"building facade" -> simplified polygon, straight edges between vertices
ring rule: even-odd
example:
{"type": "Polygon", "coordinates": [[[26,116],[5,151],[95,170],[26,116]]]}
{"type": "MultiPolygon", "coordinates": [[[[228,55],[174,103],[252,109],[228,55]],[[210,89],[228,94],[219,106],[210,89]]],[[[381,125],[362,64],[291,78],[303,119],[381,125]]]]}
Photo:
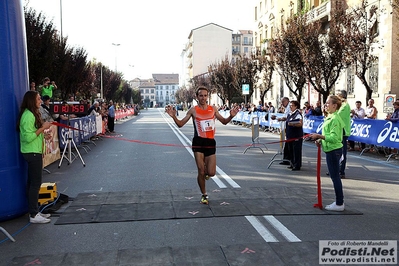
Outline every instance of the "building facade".
{"type": "Polygon", "coordinates": [[[193,77],[204,74],[208,72],[208,66],[225,59],[226,55],[231,61],[232,53],[232,30],[213,23],[210,23],[203,26],[193,29],[188,36],[188,40],[181,54],[183,65],[181,86],[189,86],[189,82],[193,77]]]}
{"type": "MultiPolygon", "coordinates": [[[[391,109],[387,107],[387,102],[388,96],[392,96],[396,97],[399,93],[399,61],[394,59],[399,52],[398,35],[398,20],[393,13],[389,0],[373,0],[368,2],[368,7],[375,6],[378,8],[375,18],[370,18],[370,27],[375,27],[375,46],[373,52],[378,58],[371,69],[369,69],[367,74],[369,83],[373,89],[373,93],[372,97],[378,110],[378,118],[382,120],[391,109]]],[[[325,1],[319,0],[300,0],[296,1],[288,0],[263,0],[255,2],[254,48],[253,52],[267,51],[269,40],[273,38],[284,21],[293,15],[300,11],[306,11],[310,20],[321,20],[324,22],[328,22],[334,9],[334,5],[340,3],[350,7],[360,5],[361,0],[335,1],[329,0],[325,1]]],[[[341,72],[340,77],[335,85],[335,90],[347,89],[348,95],[348,101],[352,109],[355,105],[355,101],[359,100],[363,102],[363,107],[367,105],[366,100],[366,90],[361,82],[354,74],[353,68],[350,67],[341,72]]],[[[273,76],[273,89],[267,93],[265,101],[270,101],[277,105],[280,98],[286,96],[293,100],[294,96],[285,85],[283,80],[276,71],[273,76]]],[[[303,99],[313,104],[319,99],[319,95],[312,87],[307,84],[304,89],[303,94],[303,99]]],[[[260,101],[254,96],[250,101],[255,102],[260,101]]],[[[259,95],[259,93],[254,93],[254,95],[259,95]]]]}
{"type": "Polygon", "coordinates": [[[155,97],[156,93],[155,92],[156,88],[154,79],[140,79],[139,87],[138,87],[140,91],[142,103],[141,104],[145,107],[154,107],[156,103],[155,101],[155,97]]]}
{"type": "Polygon", "coordinates": [[[251,30],[239,30],[238,33],[233,33],[232,36],[232,57],[234,61],[236,58],[241,56],[246,57],[250,57],[252,53],[253,41],[253,31],[251,30]]]}
{"type": "Polygon", "coordinates": [[[153,106],[162,107],[163,107],[169,104],[176,104],[175,94],[176,92],[179,88],[179,75],[177,74],[152,74],[153,78],[155,87],[155,99],[154,97],[155,102],[153,102],[153,106]]]}

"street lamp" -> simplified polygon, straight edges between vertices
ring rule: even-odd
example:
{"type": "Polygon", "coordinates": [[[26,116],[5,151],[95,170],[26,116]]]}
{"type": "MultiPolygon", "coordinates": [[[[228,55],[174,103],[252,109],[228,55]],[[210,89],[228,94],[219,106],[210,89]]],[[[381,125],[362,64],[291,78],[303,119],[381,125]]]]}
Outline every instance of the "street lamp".
{"type": "Polygon", "coordinates": [[[63,32],[62,17],[62,0],[60,0],[60,27],[61,41],[62,41],[63,36],[63,32]]]}
{"type": "Polygon", "coordinates": [[[113,43],[112,44],[114,47],[115,45],[115,72],[117,72],[117,47],[121,45],[118,43],[119,44],[113,43]]]}

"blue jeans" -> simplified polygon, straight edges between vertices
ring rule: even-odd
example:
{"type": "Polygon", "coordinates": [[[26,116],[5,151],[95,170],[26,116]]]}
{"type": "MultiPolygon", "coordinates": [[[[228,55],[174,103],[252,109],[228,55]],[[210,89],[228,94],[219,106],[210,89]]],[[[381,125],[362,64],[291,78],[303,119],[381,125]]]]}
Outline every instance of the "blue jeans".
{"type": "Polygon", "coordinates": [[[334,150],[327,152],[326,153],[326,160],[329,173],[331,179],[333,183],[334,188],[336,197],[336,204],[341,206],[344,202],[344,198],[342,184],[340,176],[340,159],[342,155],[342,148],[334,150]]]}
{"type": "Polygon", "coordinates": [[[343,142],[342,140],[343,145],[342,152],[342,160],[340,162],[340,169],[339,174],[345,176],[346,163],[347,159],[347,146],[348,136],[343,136],[343,142]]]}
{"type": "Polygon", "coordinates": [[[43,163],[42,154],[36,153],[24,153],[22,154],[28,165],[28,178],[27,183],[28,205],[28,210],[31,217],[33,217],[39,212],[38,207],[38,200],[40,188],[42,183],[42,179],[43,163]]]}

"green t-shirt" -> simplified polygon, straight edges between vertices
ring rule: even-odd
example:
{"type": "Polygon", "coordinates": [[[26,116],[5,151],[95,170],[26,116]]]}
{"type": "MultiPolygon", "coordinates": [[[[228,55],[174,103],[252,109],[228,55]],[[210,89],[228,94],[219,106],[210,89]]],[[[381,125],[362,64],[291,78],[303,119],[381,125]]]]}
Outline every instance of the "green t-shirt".
{"type": "Polygon", "coordinates": [[[324,120],[324,122],[322,126],[322,133],[325,137],[325,139],[321,141],[323,151],[328,152],[337,149],[342,148],[343,144],[342,143],[343,136],[342,132],[343,132],[344,123],[341,118],[338,114],[337,110],[336,112],[333,113],[328,115],[324,120]]]}
{"type": "Polygon", "coordinates": [[[35,126],[35,118],[32,112],[26,109],[22,115],[19,128],[20,130],[20,149],[21,153],[38,153],[43,154],[43,145],[44,137],[43,133],[36,135],[37,128],[35,126]]]}
{"type": "Polygon", "coordinates": [[[43,96],[48,95],[51,99],[52,97],[52,93],[53,95],[54,86],[52,85],[48,85],[50,86],[44,86],[42,87],[41,96],[43,96]]]}
{"type": "Polygon", "coordinates": [[[344,136],[350,136],[351,126],[351,119],[350,114],[351,110],[349,105],[347,102],[343,102],[339,110],[338,109],[338,113],[342,120],[344,124],[344,132],[345,130],[344,136]]]}

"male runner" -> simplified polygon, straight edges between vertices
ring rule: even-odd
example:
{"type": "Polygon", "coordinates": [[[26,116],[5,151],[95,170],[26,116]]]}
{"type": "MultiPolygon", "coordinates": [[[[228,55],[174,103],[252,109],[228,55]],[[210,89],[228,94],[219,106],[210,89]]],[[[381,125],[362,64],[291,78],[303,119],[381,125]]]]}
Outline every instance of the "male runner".
{"type": "Polygon", "coordinates": [[[215,119],[217,118],[221,123],[225,125],[231,121],[231,120],[239,111],[238,107],[232,108],[230,111],[230,116],[226,119],[220,114],[215,106],[208,105],[208,100],[209,92],[207,88],[202,86],[197,89],[196,94],[198,105],[189,109],[185,117],[180,120],[176,117],[176,110],[171,106],[167,106],[165,110],[173,119],[178,127],[182,127],[192,118],[194,126],[194,137],[192,141],[192,148],[198,171],[197,181],[202,194],[200,203],[204,204],[208,204],[208,197],[205,186],[205,180],[212,176],[214,176],[216,172],[216,142],[214,138],[215,132],[215,119]]]}

